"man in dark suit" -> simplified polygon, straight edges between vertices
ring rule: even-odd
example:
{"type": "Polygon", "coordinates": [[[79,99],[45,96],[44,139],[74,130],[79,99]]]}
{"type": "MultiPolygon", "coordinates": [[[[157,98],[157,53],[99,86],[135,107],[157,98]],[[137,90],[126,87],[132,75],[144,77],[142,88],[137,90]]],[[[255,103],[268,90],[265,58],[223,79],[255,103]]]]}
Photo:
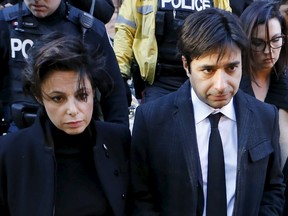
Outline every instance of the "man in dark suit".
{"type": "Polygon", "coordinates": [[[132,152],[131,157],[133,201],[133,215],[192,216],[221,216],[230,215],[248,216],[265,215],[269,216],[280,215],[284,201],[283,195],[284,191],[283,178],[280,165],[278,113],[275,107],[261,102],[238,90],[242,72],[242,57],[247,46],[247,38],[235,16],[219,9],[208,9],[203,11],[194,13],[187,18],[181,30],[178,45],[179,50],[182,55],[183,65],[189,79],[175,92],[151,102],[137,108],[132,137],[132,152]],[[214,114],[220,117],[219,125],[211,129],[209,121],[214,114]],[[220,145],[221,151],[212,154],[213,143],[217,141],[220,145]],[[212,184],[219,180],[220,169],[224,177],[216,185],[212,184]],[[218,134],[217,138],[211,138],[213,132],[218,134]],[[211,193],[216,191],[215,195],[211,197],[211,193]],[[216,155],[216,161],[211,158],[216,155]],[[222,194],[221,199],[217,194],[222,194]],[[213,170],[217,174],[211,174],[213,170]],[[220,166],[215,169],[216,164],[220,166]],[[222,160],[222,164],[217,162],[222,160]]]}

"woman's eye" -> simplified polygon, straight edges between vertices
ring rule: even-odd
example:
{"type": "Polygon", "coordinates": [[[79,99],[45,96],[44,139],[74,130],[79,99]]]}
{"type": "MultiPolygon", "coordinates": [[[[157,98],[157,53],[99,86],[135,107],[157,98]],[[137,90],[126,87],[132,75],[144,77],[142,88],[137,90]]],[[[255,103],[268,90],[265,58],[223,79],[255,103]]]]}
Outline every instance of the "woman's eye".
{"type": "Polygon", "coordinates": [[[58,103],[62,101],[64,99],[60,96],[55,96],[51,98],[53,101],[58,103]]]}
{"type": "Polygon", "coordinates": [[[271,39],[270,43],[271,42],[274,43],[279,41],[281,38],[279,37],[278,37],[271,39]]]}
{"type": "Polygon", "coordinates": [[[262,40],[258,39],[255,39],[251,41],[252,45],[257,46],[261,46],[264,44],[262,43],[266,43],[262,40]]]}
{"type": "Polygon", "coordinates": [[[78,96],[79,99],[83,101],[87,101],[88,95],[87,93],[80,93],[78,96]]]}

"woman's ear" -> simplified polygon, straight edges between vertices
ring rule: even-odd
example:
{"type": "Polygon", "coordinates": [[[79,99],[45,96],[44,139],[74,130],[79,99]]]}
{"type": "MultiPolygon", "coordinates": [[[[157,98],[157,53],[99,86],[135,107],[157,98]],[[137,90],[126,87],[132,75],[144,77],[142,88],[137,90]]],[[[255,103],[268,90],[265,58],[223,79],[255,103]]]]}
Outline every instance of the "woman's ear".
{"type": "Polygon", "coordinates": [[[183,67],[186,72],[186,73],[189,78],[190,74],[188,64],[186,57],[182,55],[182,59],[183,67]]]}

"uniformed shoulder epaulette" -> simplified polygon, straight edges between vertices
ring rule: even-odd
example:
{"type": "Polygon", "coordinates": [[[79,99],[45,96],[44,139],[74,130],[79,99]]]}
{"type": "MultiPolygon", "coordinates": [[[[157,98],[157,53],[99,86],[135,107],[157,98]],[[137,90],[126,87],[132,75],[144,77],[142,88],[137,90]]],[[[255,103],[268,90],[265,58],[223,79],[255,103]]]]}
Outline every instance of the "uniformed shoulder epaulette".
{"type": "MultiPolygon", "coordinates": [[[[3,14],[3,16],[5,21],[11,21],[17,19],[19,14],[19,4],[15,4],[15,5],[8,7],[5,8],[1,10],[3,14]]],[[[31,14],[31,13],[24,3],[22,5],[22,16],[27,16],[25,15],[31,14]]]]}
{"type": "MultiPolygon", "coordinates": [[[[67,19],[77,25],[81,25],[80,20],[80,16],[85,12],[69,4],[68,7],[68,12],[67,19]]],[[[93,26],[90,28],[101,36],[103,36],[103,34],[106,34],[106,31],[104,23],[97,19],[98,18],[93,17],[93,26]]]]}

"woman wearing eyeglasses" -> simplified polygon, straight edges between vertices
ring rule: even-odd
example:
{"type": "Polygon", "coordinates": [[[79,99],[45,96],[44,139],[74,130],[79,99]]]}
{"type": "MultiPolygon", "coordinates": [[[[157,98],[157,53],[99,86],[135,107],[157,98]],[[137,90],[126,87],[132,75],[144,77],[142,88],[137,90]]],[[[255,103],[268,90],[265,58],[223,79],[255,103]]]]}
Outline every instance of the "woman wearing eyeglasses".
{"type": "MultiPolygon", "coordinates": [[[[246,64],[244,64],[242,80],[240,84],[240,88],[249,94],[264,102],[272,104],[278,107],[279,113],[280,138],[281,156],[282,156],[281,163],[284,168],[284,174],[286,173],[285,166],[288,154],[288,80],[287,76],[288,60],[287,48],[288,44],[287,39],[287,29],[284,18],[279,11],[279,5],[276,3],[264,1],[255,1],[247,7],[240,17],[245,31],[250,40],[250,48],[244,58],[246,60],[246,64]]],[[[288,172],[288,161],[287,163],[287,174],[288,172]]]]}

